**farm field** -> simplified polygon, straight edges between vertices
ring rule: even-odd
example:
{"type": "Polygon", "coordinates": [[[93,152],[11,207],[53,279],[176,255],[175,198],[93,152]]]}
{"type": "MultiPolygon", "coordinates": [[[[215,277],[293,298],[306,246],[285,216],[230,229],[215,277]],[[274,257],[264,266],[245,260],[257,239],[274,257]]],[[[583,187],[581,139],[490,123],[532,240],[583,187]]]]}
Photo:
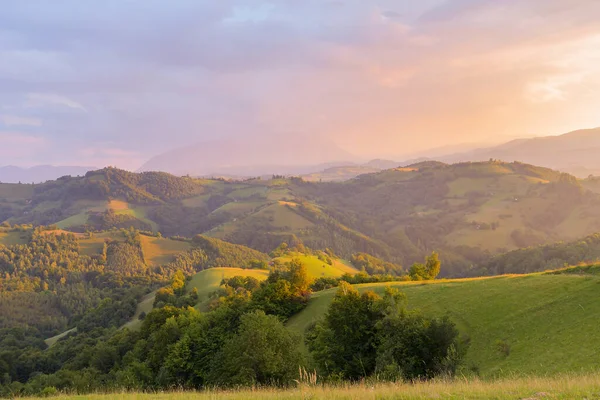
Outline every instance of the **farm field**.
{"type": "Polygon", "coordinates": [[[158,227],[156,223],[148,218],[147,217],[145,208],[142,206],[134,206],[127,202],[120,200],[113,200],[115,199],[109,201],[107,208],[112,210],[118,215],[127,215],[135,217],[137,219],[147,223],[152,227],[152,230],[157,231],[158,227]]]}
{"type": "Polygon", "coordinates": [[[90,256],[100,254],[102,250],[104,243],[107,239],[121,241],[125,240],[123,236],[119,231],[109,231],[107,232],[96,233],[90,238],[81,238],[79,241],[80,250],[82,254],[90,256]]]}
{"type": "Polygon", "coordinates": [[[0,231],[0,245],[8,246],[20,244],[26,244],[28,241],[28,232],[20,232],[16,231],[4,232],[0,231]]]}
{"type": "Polygon", "coordinates": [[[187,241],[171,240],[172,239],[152,237],[141,235],[141,245],[145,260],[149,265],[153,266],[162,265],[173,261],[176,255],[187,251],[191,248],[191,244],[187,241]]]}

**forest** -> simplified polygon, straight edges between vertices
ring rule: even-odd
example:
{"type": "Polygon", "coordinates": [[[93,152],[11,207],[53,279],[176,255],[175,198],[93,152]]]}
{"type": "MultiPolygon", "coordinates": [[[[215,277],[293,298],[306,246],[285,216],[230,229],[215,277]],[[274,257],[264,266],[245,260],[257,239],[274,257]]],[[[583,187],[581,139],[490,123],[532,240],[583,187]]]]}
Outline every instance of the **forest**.
{"type": "MultiPolygon", "coordinates": [[[[63,338],[49,348],[29,327],[3,328],[0,346],[0,365],[3,378],[0,395],[40,395],[58,390],[85,393],[100,390],[165,390],[177,388],[233,387],[251,385],[271,385],[286,387],[294,384],[299,370],[314,371],[328,382],[351,381],[374,377],[380,380],[423,379],[454,375],[468,347],[452,322],[446,318],[431,318],[415,310],[407,310],[405,295],[390,288],[383,297],[369,291],[361,293],[341,279],[336,296],[324,319],[308,328],[306,344],[284,326],[285,321],[305,308],[311,296],[313,280],[300,260],[294,259],[288,263],[274,267],[265,281],[239,276],[223,280],[219,289],[213,294],[208,312],[200,312],[194,308],[194,293],[184,291],[186,278],[181,269],[174,273],[169,284],[158,292],[153,311],[143,316],[140,330],[117,329],[132,312],[132,297],[107,298],[83,314],[77,324],[77,331],[63,338]]],[[[439,271],[440,261],[433,255],[426,262],[430,280],[439,271]]]]}
{"type": "Polygon", "coordinates": [[[461,335],[452,318],[424,313],[407,305],[407,296],[390,287],[384,291],[358,290],[352,285],[390,285],[400,282],[430,281],[446,276],[474,276],[533,272],[598,260],[600,241],[597,233],[572,241],[558,241],[557,229],[567,220],[583,232],[594,229],[599,196],[568,175],[523,164],[490,162],[452,165],[429,163],[362,176],[345,183],[306,182],[299,178],[256,179],[243,182],[176,177],[161,173],[136,174],[111,168],[91,172],[81,178],[66,177],[30,187],[31,197],[2,201],[9,218],[0,227],[0,395],[48,395],[56,391],[84,393],[100,390],[158,390],[269,385],[284,387],[294,385],[298,376],[317,377],[323,382],[422,380],[453,376],[462,367],[470,339],[461,335]],[[312,321],[300,334],[286,325],[304,311],[312,300],[332,291],[336,293],[323,316],[312,321]],[[206,293],[191,284],[199,272],[223,268],[241,270],[240,275],[226,275],[206,293]],[[487,239],[482,246],[472,246],[460,241],[463,236],[471,240],[487,239]],[[493,215],[492,219],[468,216],[493,215]]]}
{"type": "Polygon", "coordinates": [[[574,239],[595,233],[600,227],[600,197],[592,180],[579,180],[570,175],[548,169],[516,162],[507,163],[491,160],[487,162],[449,164],[426,162],[359,176],[346,182],[309,182],[297,177],[275,176],[271,179],[251,179],[245,180],[203,179],[150,172],[139,174],[111,168],[90,172],[83,177],[66,177],[36,185],[23,185],[22,195],[16,198],[4,197],[0,189],[0,219],[7,219],[11,224],[56,225],[63,229],[81,233],[133,227],[138,230],[158,232],[165,236],[193,237],[198,234],[214,237],[269,253],[282,242],[295,246],[299,243],[316,250],[330,249],[347,260],[355,253],[366,253],[394,265],[411,265],[435,250],[445,259],[444,277],[463,277],[486,272],[480,266],[489,262],[493,256],[521,248],[574,239]]]}

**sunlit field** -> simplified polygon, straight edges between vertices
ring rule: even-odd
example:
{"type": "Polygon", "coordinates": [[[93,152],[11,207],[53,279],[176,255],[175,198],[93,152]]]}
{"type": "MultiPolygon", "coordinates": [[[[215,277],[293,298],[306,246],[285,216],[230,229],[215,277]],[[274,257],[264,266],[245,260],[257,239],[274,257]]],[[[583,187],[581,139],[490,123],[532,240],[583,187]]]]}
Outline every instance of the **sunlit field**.
{"type": "Polygon", "coordinates": [[[99,394],[80,396],[60,395],[56,399],[67,400],[85,399],[96,400],[112,399],[133,400],[167,400],[176,399],[217,400],[270,399],[326,399],[330,400],[345,399],[396,399],[401,400],[424,399],[557,399],[600,399],[600,374],[578,376],[572,375],[550,378],[531,378],[505,379],[494,381],[466,380],[458,378],[450,382],[444,381],[410,384],[365,384],[334,386],[304,386],[287,390],[267,389],[249,389],[245,390],[186,392],[126,393],[99,394]]]}

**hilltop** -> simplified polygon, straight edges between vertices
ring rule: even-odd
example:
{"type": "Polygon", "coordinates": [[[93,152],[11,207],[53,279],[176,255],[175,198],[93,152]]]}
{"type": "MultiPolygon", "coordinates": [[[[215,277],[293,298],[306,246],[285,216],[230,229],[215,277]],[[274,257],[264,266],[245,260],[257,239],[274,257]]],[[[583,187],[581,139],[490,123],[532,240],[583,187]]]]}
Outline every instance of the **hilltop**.
{"type": "MultiPolygon", "coordinates": [[[[572,267],[541,273],[475,278],[412,281],[400,267],[364,253],[354,254],[349,262],[330,251],[311,251],[299,242],[294,249],[283,243],[269,254],[207,236],[165,238],[158,234],[127,229],[73,234],[61,229],[15,226],[2,228],[0,255],[0,306],[3,358],[12,383],[3,390],[17,390],[21,393],[40,393],[48,387],[69,388],[87,392],[93,387],[110,387],[105,382],[119,382],[115,387],[141,388],[164,384],[157,378],[164,365],[188,375],[187,363],[173,362],[183,356],[195,365],[220,354],[223,337],[235,336],[239,321],[256,318],[270,321],[291,338],[310,337],[313,323],[322,319],[340,286],[344,294],[352,282],[359,292],[371,291],[381,295],[389,287],[398,289],[408,297],[408,313],[418,309],[430,318],[447,316],[461,349],[468,349],[457,373],[470,377],[492,378],[594,371],[600,348],[592,338],[600,335],[596,322],[600,315],[600,307],[595,307],[600,266],[594,265],[572,267]],[[85,384],[73,383],[72,376],[81,376],[85,384]],[[142,374],[132,387],[134,374],[142,374]],[[204,347],[207,339],[208,353],[198,350],[204,347]],[[387,273],[377,277],[368,273],[387,273]]],[[[581,242],[542,247],[541,255],[568,254],[573,246],[581,247],[581,242]]],[[[299,340],[293,339],[293,353],[305,357],[310,368],[315,349],[304,347],[299,340]]],[[[590,254],[596,250],[597,237],[592,236],[581,241],[587,244],[590,254]]],[[[245,344],[254,347],[256,331],[245,344]]],[[[203,387],[205,381],[196,381],[192,387],[203,387]]],[[[274,332],[260,329],[260,335],[274,332]]],[[[293,376],[299,366],[293,363],[293,376]]],[[[259,338],[261,345],[271,343],[259,338]]]]}
{"type": "Polygon", "coordinates": [[[165,285],[177,270],[189,276],[205,269],[222,267],[241,268],[252,268],[253,264],[263,265],[270,260],[270,256],[249,248],[198,235],[191,239],[179,238],[166,238],[147,232],[141,234],[137,231],[123,229],[92,233],[73,233],[58,229],[17,226],[0,228],[0,312],[0,330],[6,328],[22,328],[33,329],[37,335],[49,337],[74,326],[86,327],[102,324],[120,326],[134,315],[138,302],[143,303],[150,298],[144,296],[165,285]],[[106,308],[96,322],[82,322],[80,317],[96,307],[106,308]],[[111,315],[113,307],[127,310],[111,315]]]}
{"type": "MultiPolygon", "coordinates": [[[[397,288],[407,295],[409,308],[419,309],[430,315],[449,316],[457,325],[461,333],[470,343],[463,371],[464,375],[476,375],[483,378],[525,376],[544,376],[570,372],[595,371],[600,353],[600,346],[596,340],[589,340],[600,336],[600,327],[595,322],[600,316],[600,307],[595,300],[600,279],[596,274],[597,267],[576,269],[572,275],[569,270],[548,274],[512,275],[483,278],[432,281],[427,283],[401,282],[356,285],[360,292],[371,290],[381,295],[388,286],[397,288]]],[[[287,323],[287,327],[301,335],[312,322],[323,317],[337,289],[330,289],[314,294],[307,307],[287,323]]]]}
{"type": "Polygon", "coordinates": [[[362,175],[345,182],[308,182],[299,178],[248,179],[241,181],[181,177],[155,172],[133,173],[111,168],[90,172],[82,177],[67,177],[37,185],[0,184],[0,219],[12,223],[42,225],[56,224],[59,228],[79,232],[134,227],[138,229],[188,237],[200,234],[247,246],[268,253],[284,241],[294,246],[299,243],[318,250],[329,248],[345,259],[358,252],[365,252],[394,263],[408,265],[434,250],[439,251],[446,263],[445,276],[465,276],[473,273],[472,266],[486,261],[493,255],[520,248],[563,240],[574,240],[600,230],[600,196],[597,181],[593,179],[578,180],[572,176],[549,169],[521,163],[488,162],[449,164],[432,161],[424,161],[407,166],[362,175]]]}
{"type": "Polygon", "coordinates": [[[600,174],[600,162],[597,155],[600,150],[600,128],[593,129],[583,129],[556,136],[543,136],[525,139],[518,139],[498,146],[483,148],[467,152],[438,157],[440,160],[448,162],[475,161],[487,160],[491,158],[509,161],[519,161],[560,170],[581,177],[600,174]]]}

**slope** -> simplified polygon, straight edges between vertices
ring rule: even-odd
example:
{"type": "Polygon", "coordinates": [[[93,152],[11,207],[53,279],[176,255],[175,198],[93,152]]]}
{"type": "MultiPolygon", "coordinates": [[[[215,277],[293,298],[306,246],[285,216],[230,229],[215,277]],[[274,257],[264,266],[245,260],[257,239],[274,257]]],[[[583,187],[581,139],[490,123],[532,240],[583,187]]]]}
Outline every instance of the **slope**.
{"type": "MultiPolygon", "coordinates": [[[[382,294],[386,286],[396,287],[407,295],[409,308],[417,308],[429,314],[440,316],[447,315],[457,324],[462,334],[467,335],[470,343],[465,366],[466,372],[479,374],[483,377],[490,377],[534,374],[541,375],[595,370],[600,352],[600,342],[589,339],[600,336],[600,327],[596,322],[600,316],[600,303],[596,302],[599,277],[589,275],[570,275],[535,274],[523,276],[502,276],[490,278],[434,281],[430,283],[402,283],[357,285],[360,291],[371,290],[382,294]]],[[[307,326],[323,316],[335,293],[335,288],[314,294],[307,308],[288,321],[288,328],[302,334],[307,326]]]]}
{"type": "Polygon", "coordinates": [[[91,172],[80,178],[63,178],[40,185],[0,186],[0,217],[13,223],[58,224],[59,228],[79,232],[134,227],[138,229],[159,231],[165,236],[191,237],[200,234],[247,246],[268,253],[283,242],[293,245],[300,243],[316,250],[329,249],[347,260],[356,252],[369,253],[385,260],[406,266],[418,261],[433,250],[439,251],[445,263],[444,273],[448,276],[466,276],[473,273],[473,265],[484,263],[493,255],[523,247],[579,238],[600,230],[600,192],[593,178],[580,181],[569,175],[532,165],[492,161],[449,165],[438,162],[427,161],[404,167],[363,175],[346,182],[308,182],[298,178],[251,179],[242,181],[177,177],[163,173],[133,173],[112,169],[91,172]]]}
{"type": "Polygon", "coordinates": [[[491,158],[506,161],[519,161],[556,169],[573,174],[580,177],[586,177],[591,174],[600,174],[600,162],[597,155],[600,150],[600,128],[575,131],[557,136],[547,136],[516,140],[494,147],[440,157],[439,159],[446,162],[473,161],[483,161],[491,158]]]}
{"type": "Polygon", "coordinates": [[[332,263],[331,265],[314,255],[308,255],[294,252],[290,252],[284,256],[275,258],[272,260],[275,262],[287,263],[293,259],[298,259],[306,266],[308,274],[313,280],[322,277],[331,277],[335,278],[340,277],[345,274],[354,274],[359,271],[349,263],[335,258],[331,259],[332,263]]]}
{"type": "Polygon", "coordinates": [[[199,143],[169,151],[154,157],[141,167],[139,171],[165,171],[176,174],[188,174],[196,176],[211,174],[222,175],[258,176],[268,174],[297,174],[301,171],[310,172],[314,165],[339,161],[347,161],[355,158],[333,143],[313,136],[289,135],[284,138],[280,136],[253,138],[237,138],[233,140],[216,140],[209,142],[199,143]]]}
{"type": "Polygon", "coordinates": [[[247,276],[255,278],[262,281],[268,277],[269,271],[266,270],[254,269],[230,268],[222,267],[218,267],[202,271],[194,275],[186,285],[186,291],[197,290],[199,295],[197,308],[206,311],[207,302],[210,294],[219,289],[222,280],[231,278],[235,276],[247,276]]]}
{"type": "MultiPolygon", "coordinates": [[[[372,240],[377,246],[371,245],[365,252],[396,263],[407,265],[420,260],[429,250],[439,250],[446,262],[446,273],[454,276],[467,274],[472,265],[484,261],[492,254],[522,247],[561,240],[570,240],[593,233],[600,227],[600,196],[584,189],[574,177],[552,170],[525,164],[489,161],[448,165],[437,162],[425,162],[409,166],[361,176],[351,181],[340,183],[305,183],[293,185],[292,190],[296,196],[304,199],[336,222],[372,240]]],[[[355,240],[351,249],[343,248],[341,243],[331,241],[325,245],[344,257],[349,251],[360,251],[359,242],[355,240]]],[[[323,248],[305,236],[297,236],[312,248],[323,248]]]]}

